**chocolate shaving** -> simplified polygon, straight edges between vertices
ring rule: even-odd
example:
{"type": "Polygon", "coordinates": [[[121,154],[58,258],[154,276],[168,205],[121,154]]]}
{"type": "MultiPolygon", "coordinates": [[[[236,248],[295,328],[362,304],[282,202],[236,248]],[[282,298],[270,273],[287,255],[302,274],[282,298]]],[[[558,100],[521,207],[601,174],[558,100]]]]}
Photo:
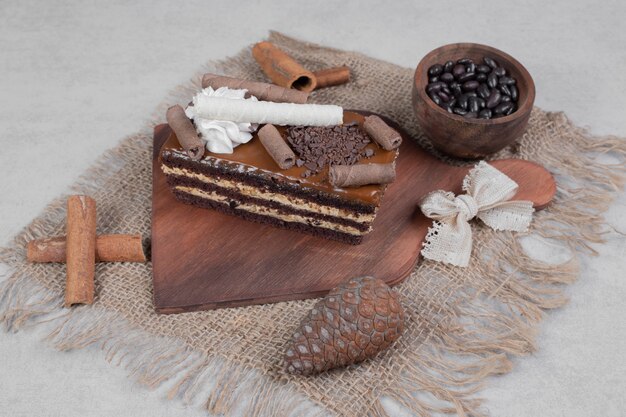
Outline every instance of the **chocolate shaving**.
{"type": "Polygon", "coordinates": [[[258,131],[258,136],[263,146],[281,169],[287,169],[292,168],[296,160],[296,157],[294,153],[284,140],[279,132],[273,124],[267,124],[258,131]]]}
{"type": "Polygon", "coordinates": [[[373,115],[365,117],[363,127],[365,130],[372,138],[376,142],[384,149],[388,151],[394,150],[400,146],[402,142],[402,137],[397,131],[390,127],[378,116],[373,115]]]}
{"type": "Polygon", "coordinates": [[[373,164],[361,164],[349,166],[339,165],[331,166],[329,170],[329,179],[332,185],[339,187],[356,187],[371,184],[388,184],[395,180],[395,163],[381,164],[373,164]]]}
{"type": "Polygon", "coordinates": [[[174,132],[180,144],[184,149],[190,158],[194,160],[200,160],[203,156],[205,147],[203,141],[198,135],[195,128],[190,120],[186,115],[184,110],[179,104],[171,107],[167,110],[166,117],[168,123],[174,132]]]}
{"type": "Polygon", "coordinates": [[[305,177],[316,174],[322,171],[324,167],[331,165],[352,165],[358,162],[362,157],[370,157],[374,155],[374,149],[366,148],[371,142],[370,138],[355,124],[350,124],[333,127],[289,127],[287,133],[287,140],[298,156],[297,166],[304,166],[309,170],[302,174],[305,177]]]}
{"type": "Polygon", "coordinates": [[[281,102],[303,104],[307,102],[309,93],[299,90],[286,88],[273,84],[251,81],[208,73],[202,77],[202,87],[206,88],[210,86],[214,89],[225,87],[232,89],[247,89],[246,97],[254,96],[259,100],[277,102],[281,102]]]}

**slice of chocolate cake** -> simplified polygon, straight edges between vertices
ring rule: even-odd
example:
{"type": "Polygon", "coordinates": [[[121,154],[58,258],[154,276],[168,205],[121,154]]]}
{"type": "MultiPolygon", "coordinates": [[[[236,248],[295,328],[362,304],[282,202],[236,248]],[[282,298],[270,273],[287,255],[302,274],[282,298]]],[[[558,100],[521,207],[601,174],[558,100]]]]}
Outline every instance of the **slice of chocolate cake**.
{"type": "Polygon", "coordinates": [[[202,207],[214,209],[250,220],[309,233],[357,245],[370,230],[385,190],[386,184],[371,184],[348,187],[333,186],[329,177],[329,167],[334,166],[346,167],[373,164],[394,164],[398,150],[385,150],[373,141],[363,128],[364,116],[355,113],[344,112],[344,125],[332,127],[278,127],[279,133],[295,154],[295,163],[289,169],[281,169],[265,148],[256,133],[249,142],[237,146],[231,154],[217,154],[206,151],[200,160],[194,160],[185,151],[172,131],[161,150],[161,167],[176,198],[182,202],[202,207]]]}

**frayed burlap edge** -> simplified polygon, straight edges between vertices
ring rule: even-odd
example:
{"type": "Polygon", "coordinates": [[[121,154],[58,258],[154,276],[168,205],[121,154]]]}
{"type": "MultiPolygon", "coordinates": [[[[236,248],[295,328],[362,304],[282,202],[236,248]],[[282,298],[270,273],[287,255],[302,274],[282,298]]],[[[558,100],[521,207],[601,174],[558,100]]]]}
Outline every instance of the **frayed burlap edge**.
{"type": "MultiPolygon", "coordinates": [[[[9,266],[9,276],[0,286],[0,321],[9,332],[36,325],[48,326],[52,330],[47,339],[56,349],[69,350],[95,345],[105,351],[107,360],[126,367],[136,380],[153,388],[169,382],[169,397],[179,397],[190,403],[203,402],[209,412],[216,414],[240,413],[259,416],[336,414],[347,415],[388,415],[388,410],[383,405],[385,396],[417,414],[443,413],[475,416],[484,414],[477,394],[489,376],[508,372],[511,368],[510,356],[526,355],[534,350],[536,332],[543,310],[561,306],[567,301],[561,289],[576,278],[578,269],[576,257],[561,265],[546,264],[529,257],[512,233],[494,233],[481,229],[476,231],[478,243],[470,267],[474,272],[491,278],[478,288],[448,276],[446,267],[423,261],[407,281],[398,287],[408,310],[409,326],[421,329],[420,313],[431,295],[425,292],[416,298],[411,282],[420,274],[430,274],[432,280],[441,280],[450,294],[438,317],[428,317],[428,331],[417,331],[419,343],[402,339],[394,347],[397,355],[385,354],[376,360],[392,369],[393,381],[371,381],[371,395],[361,404],[333,402],[312,387],[316,380],[304,384],[289,376],[275,375],[229,359],[218,352],[207,353],[192,348],[182,340],[149,334],[139,326],[100,306],[62,309],[62,296],[19,270],[25,259],[24,245],[49,221],[57,221],[65,215],[65,197],[61,197],[46,208],[43,214],[20,233],[9,248],[0,250],[0,261],[9,266]],[[480,235],[490,236],[486,245],[480,235]],[[320,406],[314,408],[309,399],[320,406]]],[[[551,148],[543,146],[538,154],[531,149],[524,150],[523,156],[549,167],[559,177],[559,189],[554,203],[549,209],[537,214],[530,234],[538,235],[578,251],[594,252],[591,244],[601,242],[606,230],[602,215],[624,183],[624,160],[626,156],[626,140],[614,137],[593,138],[586,131],[572,125],[562,113],[547,113],[543,122],[568,133],[567,142],[551,148]],[[608,152],[622,162],[614,166],[597,163],[595,157],[608,152]]],[[[104,155],[71,191],[88,194],[116,172],[114,167],[125,164],[124,155],[151,147],[153,125],[162,121],[165,107],[176,102],[184,103],[198,87],[200,74],[221,67],[207,66],[188,83],[176,89],[155,112],[153,121],[138,134],[125,139],[118,147],[104,155]]],[[[287,49],[307,47],[332,52],[316,45],[306,44],[273,32],[270,39],[287,49]]],[[[360,365],[366,373],[371,363],[360,365]]],[[[246,49],[239,56],[250,54],[246,49]]]]}

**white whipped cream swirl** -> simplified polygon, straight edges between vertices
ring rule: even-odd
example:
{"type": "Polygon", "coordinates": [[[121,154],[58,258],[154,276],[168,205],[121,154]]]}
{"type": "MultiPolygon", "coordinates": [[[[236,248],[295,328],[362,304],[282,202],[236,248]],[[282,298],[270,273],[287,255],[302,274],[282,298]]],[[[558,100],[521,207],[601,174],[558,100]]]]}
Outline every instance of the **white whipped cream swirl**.
{"type": "Polygon", "coordinates": [[[252,139],[252,134],[258,128],[258,124],[246,123],[239,123],[231,121],[205,119],[195,111],[195,106],[200,96],[220,97],[238,100],[248,100],[257,101],[257,97],[251,96],[247,99],[244,97],[248,90],[243,89],[230,89],[226,87],[222,87],[215,90],[210,86],[196,94],[193,98],[194,105],[188,106],[185,111],[186,115],[194,121],[197,131],[206,142],[206,147],[211,153],[228,154],[233,153],[235,147],[241,144],[246,143],[252,139]]]}

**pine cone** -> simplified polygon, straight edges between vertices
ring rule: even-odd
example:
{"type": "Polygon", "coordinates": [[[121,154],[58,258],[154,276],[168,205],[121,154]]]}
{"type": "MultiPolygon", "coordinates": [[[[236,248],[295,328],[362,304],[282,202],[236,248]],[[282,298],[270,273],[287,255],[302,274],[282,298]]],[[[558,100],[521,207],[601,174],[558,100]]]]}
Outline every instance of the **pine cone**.
{"type": "Polygon", "coordinates": [[[397,293],[382,281],[371,277],[362,277],[353,279],[329,292],[329,294],[315,305],[293,336],[284,358],[286,372],[294,374],[308,375],[359,362],[375,356],[388,347],[399,338],[404,328],[404,313],[397,293]]]}

